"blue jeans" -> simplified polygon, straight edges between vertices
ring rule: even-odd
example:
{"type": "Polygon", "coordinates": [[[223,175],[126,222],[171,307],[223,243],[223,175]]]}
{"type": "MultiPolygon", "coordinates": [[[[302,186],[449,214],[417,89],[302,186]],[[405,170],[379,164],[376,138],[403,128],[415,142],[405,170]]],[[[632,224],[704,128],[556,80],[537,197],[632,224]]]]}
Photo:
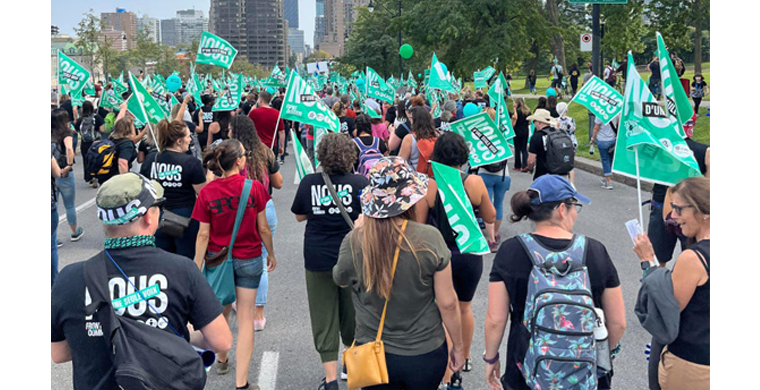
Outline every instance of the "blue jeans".
{"type": "MultiPolygon", "coordinates": [[[[266,260],[268,253],[262,241],[262,244],[263,272],[257,293],[256,302],[256,306],[265,306],[267,302],[268,282],[268,277],[267,264],[266,260]]],[[[272,198],[266,203],[266,218],[273,236],[276,231],[277,223],[277,219],[275,207],[272,198]]]]}
{"type": "Polygon", "coordinates": [[[532,94],[536,92],[536,84],[534,83],[529,83],[530,87],[530,93],[532,94]]]}
{"type": "Polygon", "coordinates": [[[511,176],[505,176],[495,175],[485,174],[478,175],[482,178],[487,189],[488,195],[496,210],[496,220],[502,220],[503,216],[504,200],[506,192],[509,190],[511,183],[511,176]]]}
{"type": "Polygon", "coordinates": [[[77,225],[77,220],[75,200],[75,175],[73,170],[69,172],[67,177],[56,178],[56,185],[60,194],[63,198],[63,202],[66,210],[67,221],[69,225],[77,225]]]}
{"type": "Polygon", "coordinates": [[[51,211],[51,271],[51,288],[57,276],[58,272],[58,262],[59,264],[57,245],[57,232],[59,221],[59,216],[57,210],[55,211],[51,211]]]}
{"type": "Polygon", "coordinates": [[[602,164],[604,175],[605,177],[612,176],[611,168],[612,164],[612,159],[613,155],[608,152],[609,148],[615,144],[615,139],[610,141],[598,141],[596,144],[598,148],[602,164]]]}
{"type": "MultiPolygon", "coordinates": [[[[164,233],[160,229],[155,232],[155,246],[168,252],[184,256],[191,259],[194,259],[196,240],[199,228],[199,222],[192,218],[187,228],[186,228],[182,237],[174,237],[164,233]]],[[[174,213],[186,217],[190,217],[194,208],[181,208],[170,210],[174,213]]]]}

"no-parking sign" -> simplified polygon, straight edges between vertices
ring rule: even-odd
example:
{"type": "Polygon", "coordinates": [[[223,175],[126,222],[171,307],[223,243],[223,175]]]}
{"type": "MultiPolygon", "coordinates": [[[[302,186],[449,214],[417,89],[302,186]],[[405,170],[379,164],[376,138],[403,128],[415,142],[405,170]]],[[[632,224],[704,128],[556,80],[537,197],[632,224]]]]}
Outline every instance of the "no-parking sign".
{"type": "Polygon", "coordinates": [[[580,51],[584,52],[588,52],[592,51],[592,34],[588,33],[584,33],[580,35],[580,51]]]}

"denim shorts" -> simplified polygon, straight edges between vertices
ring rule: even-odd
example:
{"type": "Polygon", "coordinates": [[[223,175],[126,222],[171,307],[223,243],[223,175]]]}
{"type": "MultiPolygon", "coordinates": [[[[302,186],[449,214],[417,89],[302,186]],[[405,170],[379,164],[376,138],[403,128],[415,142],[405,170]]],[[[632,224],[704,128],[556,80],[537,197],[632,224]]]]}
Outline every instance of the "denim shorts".
{"type": "MultiPolygon", "coordinates": [[[[260,284],[263,271],[263,256],[259,256],[251,259],[232,259],[234,274],[234,279],[235,287],[239,287],[249,289],[257,289],[260,284]]],[[[208,255],[212,256],[216,254],[209,251],[208,255]]]]}

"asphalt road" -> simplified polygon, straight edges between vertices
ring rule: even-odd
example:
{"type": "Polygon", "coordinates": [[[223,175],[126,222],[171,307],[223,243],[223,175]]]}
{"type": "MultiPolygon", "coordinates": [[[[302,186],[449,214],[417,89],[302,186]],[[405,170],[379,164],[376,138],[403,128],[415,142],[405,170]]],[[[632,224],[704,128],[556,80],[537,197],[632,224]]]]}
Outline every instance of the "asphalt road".
{"type": "MultiPolygon", "coordinates": [[[[267,326],[264,331],[256,333],[256,343],[249,376],[250,383],[258,382],[263,390],[282,389],[302,390],[316,389],[324,375],[318,356],[313,347],[307,308],[302,251],[302,242],[305,223],[298,223],[289,211],[296,187],[293,183],[294,165],[292,157],[288,157],[282,169],[285,185],[283,189],[275,192],[274,199],[278,217],[278,225],[275,244],[278,267],[270,276],[269,302],[266,308],[267,326]]],[[[605,244],[617,268],[625,298],[628,328],[622,341],[623,350],[615,360],[614,389],[647,389],[646,368],[647,363],[643,351],[649,340],[648,335],[638,323],[633,310],[641,275],[639,264],[631,250],[632,244],[624,225],[626,221],[638,218],[636,189],[615,183],[612,192],[599,187],[600,177],[579,170],[576,174],[576,185],[579,191],[592,199],[592,204],[584,206],[575,226],[575,231],[597,239],[605,244]]],[[[78,213],[79,225],[85,229],[85,236],[77,243],[69,242],[69,230],[65,221],[60,225],[58,234],[64,245],[59,250],[61,268],[75,262],[85,260],[102,249],[103,230],[92,204],[96,191],[85,184],[81,176],[77,176],[77,205],[82,208],[78,213]]],[[[464,374],[464,389],[487,389],[484,380],[484,364],[480,358],[484,348],[483,327],[487,302],[487,286],[493,255],[487,255],[481,282],[473,302],[476,327],[471,354],[474,367],[472,372],[464,374]]],[[[72,389],[71,364],[55,365],[51,363],[51,389],[72,389]]],[[[212,368],[208,378],[206,389],[234,389],[234,371],[219,377],[212,368]]],[[[531,175],[512,172],[512,187],[505,200],[505,216],[512,193],[529,187],[531,175]]],[[[532,223],[511,224],[505,221],[500,232],[504,239],[533,230],[532,223]]],[[[506,336],[501,348],[502,358],[506,353],[506,336]]],[[[63,205],[59,201],[59,209],[64,216],[63,205]]],[[[233,314],[232,325],[236,329],[236,321],[233,314]]],[[[78,165],[75,172],[81,175],[81,169],[78,165]]],[[[645,210],[645,225],[649,216],[645,210]]],[[[344,381],[340,388],[347,389],[344,381]]],[[[643,194],[645,200],[650,194],[643,194]]]]}

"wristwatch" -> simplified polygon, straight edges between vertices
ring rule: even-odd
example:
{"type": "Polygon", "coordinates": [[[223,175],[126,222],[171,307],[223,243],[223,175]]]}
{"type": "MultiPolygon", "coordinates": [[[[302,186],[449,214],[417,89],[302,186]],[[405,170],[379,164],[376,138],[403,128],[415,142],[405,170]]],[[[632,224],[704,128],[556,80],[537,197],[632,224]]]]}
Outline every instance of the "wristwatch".
{"type": "Polygon", "coordinates": [[[642,261],[641,264],[641,268],[644,272],[645,271],[656,266],[656,263],[653,261],[642,261]]]}
{"type": "Polygon", "coordinates": [[[490,359],[486,358],[486,353],[484,350],[483,357],[483,361],[487,363],[488,364],[494,364],[499,361],[500,356],[498,352],[497,353],[494,358],[490,359]]]}

